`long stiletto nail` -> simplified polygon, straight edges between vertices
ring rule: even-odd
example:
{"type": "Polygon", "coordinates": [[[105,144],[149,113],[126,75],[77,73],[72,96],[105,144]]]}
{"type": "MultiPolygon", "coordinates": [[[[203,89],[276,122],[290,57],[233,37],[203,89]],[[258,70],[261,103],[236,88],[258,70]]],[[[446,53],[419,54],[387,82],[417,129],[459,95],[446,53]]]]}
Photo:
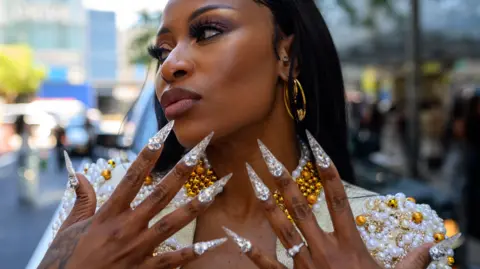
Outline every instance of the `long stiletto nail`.
{"type": "Polygon", "coordinates": [[[278,161],[267,147],[259,140],[257,140],[260,149],[263,157],[271,174],[276,177],[280,177],[283,173],[284,171],[284,167],[282,163],[278,161]]]}
{"type": "Polygon", "coordinates": [[[231,178],[233,174],[232,173],[217,181],[211,186],[202,190],[199,194],[198,196],[198,200],[202,203],[207,203],[213,201],[216,195],[217,195],[222,192],[224,187],[230,179],[231,178]]]}
{"type": "Polygon", "coordinates": [[[212,132],[206,137],[189,152],[183,157],[183,160],[186,165],[191,167],[195,166],[204,153],[214,134],[214,132],[212,132]]]}
{"type": "Polygon", "coordinates": [[[430,248],[429,253],[433,261],[441,261],[442,259],[446,259],[449,254],[454,246],[457,245],[457,241],[461,238],[461,233],[457,233],[457,234],[451,237],[444,240],[430,248]]]}
{"type": "Polygon", "coordinates": [[[67,151],[64,150],[64,155],[65,163],[68,175],[68,187],[74,189],[75,189],[78,187],[79,183],[78,179],[76,175],[75,170],[73,167],[72,161],[71,160],[67,152],[67,151]]]}
{"type": "Polygon", "coordinates": [[[237,234],[231,230],[225,227],[222,227],[222,228],[226,233],[229,237],[231,237],[233,241],[237,244],[240,249],[242,253],[248,253],[250,250],[251,252],[252,245],[250,241],[249,240],[242,237],[241,237],[237,234]]]}
{"type": "Polygon", "coordinates": [[[209,241],[203,242],[199,242],[194,244],[193,247],[194,253],[198,256],[202,255],[206,252],[215,248],[225,243],[228,239],[225,237],[223,238],[217,239],[209,241]]]}
{"type": "Polygon", "coordinates": [[[253,169],[247,162],[246,164],[247,172],[257,198],[262,201],[267,201],[270,196],[270,191],[268,188],[262,181],[253,169]]]}
{"type": "Polygon", "coordinates": [[[174,125],[174,121],[170,121],[160,130],[151,138],[149,140],[148,144],[148,148],[153,151],[156,151],[160,149],[166,140],[172,129],[174,125]]]}
{"type": "Polygon", "coordinates": [[[316,160],[317,165],[325,169],[331,166],[331,160],[330,158],[323,149],[313,136],[308,130],[306,130],[306,134],[311,148],[314,156],[316,160]]]}

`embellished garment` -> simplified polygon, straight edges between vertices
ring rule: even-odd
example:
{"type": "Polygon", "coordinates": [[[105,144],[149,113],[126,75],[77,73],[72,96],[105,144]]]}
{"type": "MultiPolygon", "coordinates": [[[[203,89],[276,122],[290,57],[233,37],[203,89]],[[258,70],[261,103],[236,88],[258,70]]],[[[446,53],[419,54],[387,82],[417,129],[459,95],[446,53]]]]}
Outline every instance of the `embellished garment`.
{"type": "MultiPolygon", "coordinates": [[[[442,242],[448,240],[443,221],[429,205],[417,204],[413,198],[409,198],[402,194],[382,196],[350,184],[344,183],[345,188],[358,230],[370,253],[383,268],[392,268],[411,251],[425,243],[437,242],[440,247],[442,242]]],[[[321,184],[304,148],[302,148],[302,155],[299,165],[292,175],[298,186],[306,198],[316,216],[319,225],[325,232],[332,232],[333,228],[321,184]]],[[[99,159],[96,163],[85,166],[83,171],[93,187],[97,195],[97,210],[105,203],[125,174],[132,163],[118,158],[110,161],[99,159]]],[[[207,186],[216,179],[210,168],[207,160],[200,166],[196,166],[182,189],[167,207],[151,221],[150,225],[155,224],[161,218],[189,201],[196,196],[203,186],[207,186]]],[[[182,248],[191,245],[193,241],[196,222],[193,221],[159,246],[153,255],[182,248]]],[[[52,239],[71,210],[75,200],[75,192],[70,188],[63,198],[61,208],[52,227],[52,239]]],[[[145,178],[144,184],[136,197],[131,204],[132,210],[136,207],[154,190],[156,185],[162,180],[163,174],[157,173],[145,178]]],[[[453,251],[449,246],[441,249],[440,253],[435,253],[438,257],[428,268],[450,268],[453,263],[453,251]]],[[[277,239],[277,259],[288,268],[293,268],[293,260],[287,256],[285,249],[277,239]]],[[[279,193],[275,191],[274,195],[278,205],[290,217],[283,204],[283,199],[279,193]]]]}

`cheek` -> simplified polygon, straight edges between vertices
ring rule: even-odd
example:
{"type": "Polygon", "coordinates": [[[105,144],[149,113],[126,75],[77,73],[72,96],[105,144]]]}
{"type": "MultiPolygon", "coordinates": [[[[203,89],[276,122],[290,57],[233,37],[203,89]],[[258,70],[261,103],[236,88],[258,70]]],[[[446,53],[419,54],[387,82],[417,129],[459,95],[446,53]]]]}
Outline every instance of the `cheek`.
{"type": "Polygon", "coordinates": [[[204,54],[202,62],[198,64],[197,74],[203,81],[202,85],[209,85],[204,88],[208,106],[205,110],[218,129],[230,129],[223,131],[228,132],[253,122],[257,121],[266,116],[272,107],[275,96],[274,92],[277,79],[276,60],[271,42],[269,38],[260,39],[241,32],[233,36],[226,38],[225,42],[221,41],[212,48],[209,53],[204,54]]]}

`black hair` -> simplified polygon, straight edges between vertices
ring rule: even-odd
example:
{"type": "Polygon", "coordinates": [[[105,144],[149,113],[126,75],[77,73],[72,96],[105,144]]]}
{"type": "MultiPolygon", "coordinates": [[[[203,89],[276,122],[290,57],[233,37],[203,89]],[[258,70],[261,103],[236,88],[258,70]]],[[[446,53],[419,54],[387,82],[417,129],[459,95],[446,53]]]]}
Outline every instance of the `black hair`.
{"type": "MultiPolygon", "coordinates": [[[[352,183],[356,182],[348,149],[345,94],[339,57],[328,28],[321,14],[313,0],[252,0],[271,9],[276,29],[274,33],[274,51],[277,55],[277,40],[283,36],[294,36],[289,58],[293,61],[297,61],[299,72],[298,79],[301,83],[305,92],[307,102],[306,107],[306,118],[300,122],[295,112],[296,133],[306,142],[305,130],[308,129],[322,146],[335,164],[343,180],[352,183]]],[[[170,136],[165,144],[164,152],[155,169],[161,171],[172,167],[181,157],[185,151],[174,136],[170,136]]],[[[294,80],[292,75],[295,64],[291,64],[288,84],[290,104],[290,110],[295,111],[303,106],[302,102],[295,103],[293,96],[294,80]]],[[[159,127],[164,126],[167,122],[159,103],[155,99],[155,108],[159,127]]]]}

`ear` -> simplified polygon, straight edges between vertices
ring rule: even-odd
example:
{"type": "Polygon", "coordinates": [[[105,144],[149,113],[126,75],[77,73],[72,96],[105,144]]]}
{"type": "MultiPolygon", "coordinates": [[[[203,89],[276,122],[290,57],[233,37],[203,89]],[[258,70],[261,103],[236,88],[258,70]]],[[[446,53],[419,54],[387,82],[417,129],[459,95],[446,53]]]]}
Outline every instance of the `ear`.
{"type": "Polygon", "coordinates": [[[290,57],[290,53],[292,45],[294,38],[294,34],[289,36],[285,36],[279,41],[278,45],[277,50],[279,58],[278,63],[278,69],[279,75],[284,81],[288,81],[289,75],[289,71],[292,64],[295,64],[293,72],[293,78],[299,77],[299,71],[297,59],[293,59],[290,57]]]}

